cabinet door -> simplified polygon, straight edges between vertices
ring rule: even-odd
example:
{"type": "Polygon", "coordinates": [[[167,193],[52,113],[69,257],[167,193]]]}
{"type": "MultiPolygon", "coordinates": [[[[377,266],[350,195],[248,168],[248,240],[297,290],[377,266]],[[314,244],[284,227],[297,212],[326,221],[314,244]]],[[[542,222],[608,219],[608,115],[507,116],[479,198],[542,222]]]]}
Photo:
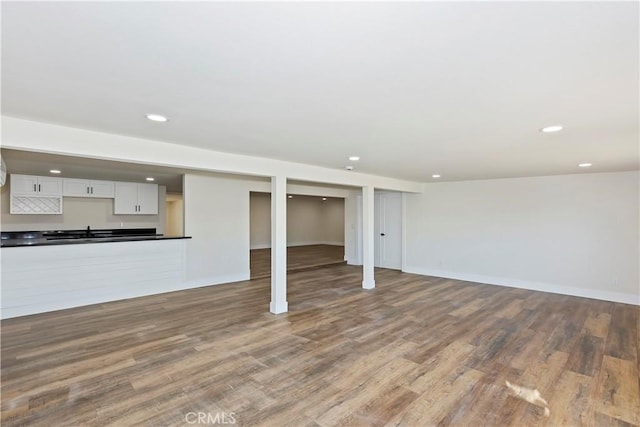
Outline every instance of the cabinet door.
{"type": "Polygon", "coordinates": [[[114,214],[137,214],[138,198],[138,184],[134,183],[116,182],[115,185],[114,214]]]}
{"type": "Polygon", "coordinates": [[[38,177],[38,194],[43,195],[62,196],[63,192],[62,183],[62,178],[44,177],[38,177]]]}
{"type": "Polygon", "coordinates": [[[114,182],[110,181],[99,181],[93,180],[95,181],[91,181],[90,188],[90,193],[92,197],[113,198],[115,191],[115,187],[114,182]]]}
{"type": "Polygon", "coordinates": [[[33,194],[37,192],[38,176],[19,175],[13,174],[10,177],[10,189],[12,194],[33,194]]]}
{"type": "Polygon", "coordinates": [[[76,179],[71,179],[63,178],[63,196],[78,197],[86,197],[90,196],[90,181],[86,180],[76,179]]]}
{"type": "Polygon", "coordinates": [[[158,214],[158,184],[138,184],[138,206],[139,204],[138,213],[143,214],[154,215],[158,214]]]}

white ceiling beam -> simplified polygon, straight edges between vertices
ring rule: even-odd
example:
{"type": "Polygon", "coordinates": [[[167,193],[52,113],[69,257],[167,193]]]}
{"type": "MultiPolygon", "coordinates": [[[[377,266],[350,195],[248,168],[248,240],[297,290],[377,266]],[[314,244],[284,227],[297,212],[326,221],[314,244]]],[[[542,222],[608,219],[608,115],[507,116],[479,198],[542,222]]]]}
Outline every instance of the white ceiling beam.
{"type": "Polygon", "coordinates": [[[158,141],[100,132],[2,116],[2,146],[6,148],[55,154],[169,167],[176,167],[197,170],[268,177],[283,174],[290,179],[320,183],[355,186],[371,186],[377,189],[382,189],[406,192],[423,192],[424,183],[416,182],[355,172],[258,157],[226,153],[158,141]]]}

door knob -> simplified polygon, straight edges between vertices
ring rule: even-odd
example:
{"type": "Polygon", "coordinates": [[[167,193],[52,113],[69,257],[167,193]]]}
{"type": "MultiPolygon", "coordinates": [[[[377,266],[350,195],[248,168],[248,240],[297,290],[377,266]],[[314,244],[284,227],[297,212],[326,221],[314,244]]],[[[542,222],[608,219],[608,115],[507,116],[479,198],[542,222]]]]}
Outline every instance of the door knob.
{"type": "Polygon", "coordinates": [[[385,236],[385,233],[382,233],[379,235],[384,236],[385,236]]]}

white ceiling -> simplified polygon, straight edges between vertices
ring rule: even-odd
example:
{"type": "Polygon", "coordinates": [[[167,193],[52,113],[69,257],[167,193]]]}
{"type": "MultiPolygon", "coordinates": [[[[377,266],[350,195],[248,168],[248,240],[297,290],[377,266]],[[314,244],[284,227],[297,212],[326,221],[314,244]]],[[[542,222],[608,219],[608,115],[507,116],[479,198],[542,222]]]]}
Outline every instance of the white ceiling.
{"type": "Polygon", "coordinates": [[[474,179],[586,172],[575,166],[582,161],[595,164],[588,172],[631,170],[639,168],[639,2],[425,2],[394,3],[238,2],[2,2],[2,109],[6,115],[229,152],[275,158],[342,169],[351,154],[362,158],[355,168],[362,172],[427,182],[435,172],[445,180],[474,179]],[[148,111],[168,115],[169,123],[157,124],[143,118],[148,111]],[[543,134],[537,129],[557,123],[566,127],[558,134],[543,134]]]}

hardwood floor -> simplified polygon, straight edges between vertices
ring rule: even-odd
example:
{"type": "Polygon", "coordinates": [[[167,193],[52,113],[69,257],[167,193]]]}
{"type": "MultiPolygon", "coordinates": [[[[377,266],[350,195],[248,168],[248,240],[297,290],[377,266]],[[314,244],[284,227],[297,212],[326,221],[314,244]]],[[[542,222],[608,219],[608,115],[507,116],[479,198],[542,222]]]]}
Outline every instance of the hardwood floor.
{"type": "Polygon", "coordinates": [[[408,274],[390,270],[376,270],[376,290],[361,290],[361,268],[341,265],[289,274],[289,314],[269,314],[269,278],[216,286],[6,320],[2,322],[2,425],[28,425],[193,425],[200,415],[202,423],[278,426],[391,425],[418,426],[430,425],[553,426],[565,425],[640,426],[639,357],[639,308],[635,306],[408,274]],[[510,396],[504,381],[537,388],[550,403],[551,416],[545,419],[540,409],[510,396]]]}
{"type": "MultiPolygon", "coordinates": [[[[291,272],[331,265],[344,264],[344,246],[328,245],[307,245],[305,246],[295,246],[287,248],[287,271],[291,272]]],[[[271,273],[271,260],[270,249],[256,249],[250,251],[250,261],[251,279],[269,277],[271,273]]]]}

